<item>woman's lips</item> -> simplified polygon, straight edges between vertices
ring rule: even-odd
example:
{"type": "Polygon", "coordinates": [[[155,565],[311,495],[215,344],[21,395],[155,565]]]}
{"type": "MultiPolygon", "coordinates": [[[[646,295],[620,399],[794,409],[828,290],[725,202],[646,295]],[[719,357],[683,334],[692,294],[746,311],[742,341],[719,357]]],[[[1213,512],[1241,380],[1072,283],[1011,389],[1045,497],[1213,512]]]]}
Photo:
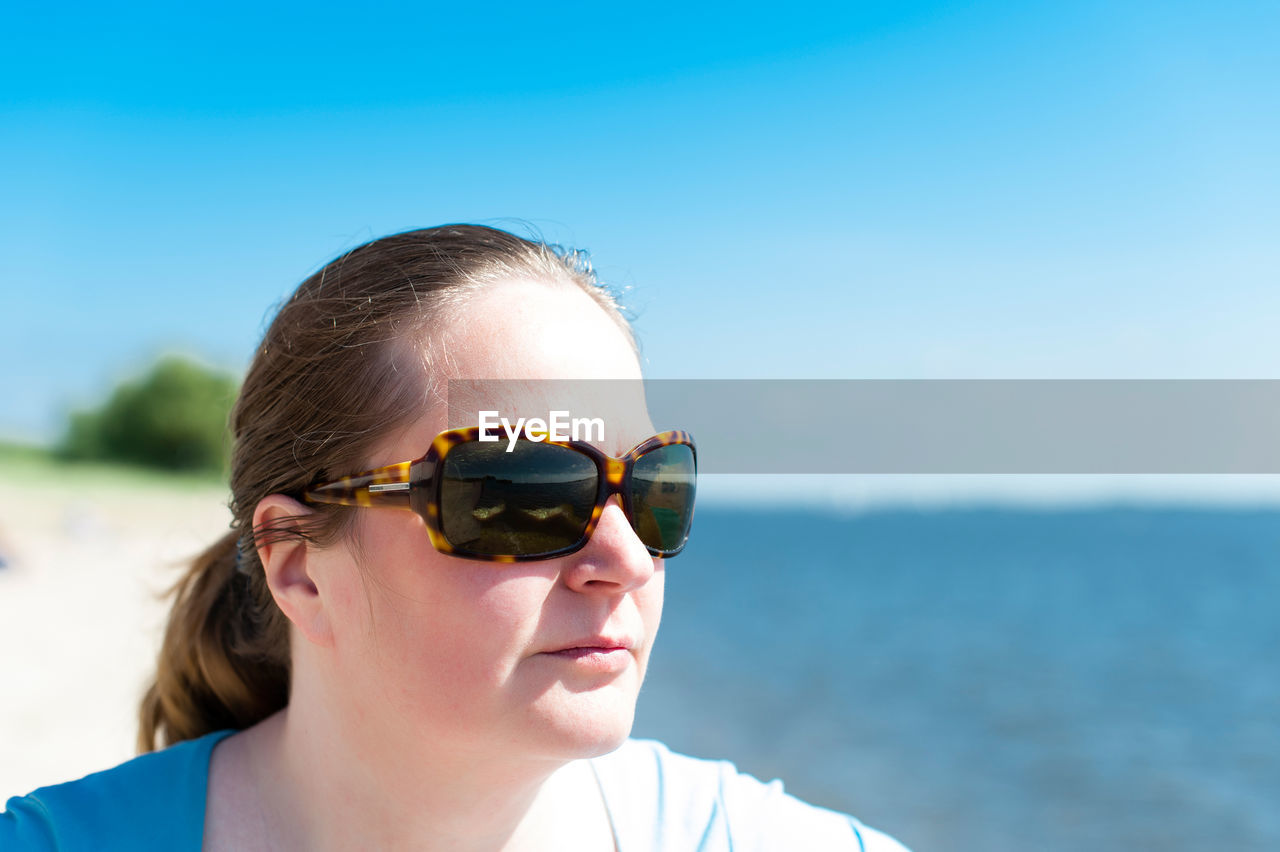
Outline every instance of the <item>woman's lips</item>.
{"type": "Polygon", "coordinates": [[[580,645],[543,653],[546,657],[562,661],[580,670],[602,673],[614,673],[623,671],[633,660],[629,647],[617,644],[606,645],[580,645]]]}
{"type": "Polygon", "coordinates": [[[555,656],[575,659],[596,654],[606,654],[618,652],[626,653],[627,649],[621,646],[585,646],[583,647],[573,647],[551,652],[555,656]]]}

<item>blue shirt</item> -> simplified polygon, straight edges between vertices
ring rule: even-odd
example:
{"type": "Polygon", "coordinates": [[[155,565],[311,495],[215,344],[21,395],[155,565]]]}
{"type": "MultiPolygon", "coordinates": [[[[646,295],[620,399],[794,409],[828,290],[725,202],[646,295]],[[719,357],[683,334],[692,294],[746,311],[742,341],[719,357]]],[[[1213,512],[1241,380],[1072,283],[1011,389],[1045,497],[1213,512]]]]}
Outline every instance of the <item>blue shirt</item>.
{"type": "MultiPolygon", "coordinates": [[[[731,763],[699,760],[670,752],[662,743],[631,739],[615,752],[590,761],[605,801],[618,852],[684,852],[719,852],[786,849],[906,852],[897,842],[843,814],[808,805],[786,794],[778,781],[767,784],[737,772],[731,763]]],[[[235,731],[223,730],[143,756],[73,782],[41,788],[26,796],[10,798],[0,816],[0,851],[33,852],[44,850],[110,852],[198,852],[202,847],[209,762],[213,746],[235,731]]]]}
{"type": "Polygon", "coordinates": [[[138,852],[190,850],[198,852],[202,846],[210,755],[215,744],[236,731],[224,730],[134,758],[116,767],[67,783],[40,788],[26,796],[10,798],[0,816],[0,851],[57,850],[61,852],[134,850],[138,852]]]}

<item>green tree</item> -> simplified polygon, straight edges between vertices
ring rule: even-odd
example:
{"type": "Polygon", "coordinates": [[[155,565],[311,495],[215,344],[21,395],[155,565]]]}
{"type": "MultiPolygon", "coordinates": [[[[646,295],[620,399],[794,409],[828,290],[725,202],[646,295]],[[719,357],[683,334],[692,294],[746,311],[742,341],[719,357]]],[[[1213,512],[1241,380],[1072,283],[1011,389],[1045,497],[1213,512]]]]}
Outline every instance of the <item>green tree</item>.
{"type": "Polygon", "coordinates": [[[174,470],[224,470],[229,450],[228,416],[238,388],[233,377],[183,358],[167,357],[158,362],[142,380],[120,384],[100,410],[73,413],[61,451],[66,458],[120,461],[174,470]]]}

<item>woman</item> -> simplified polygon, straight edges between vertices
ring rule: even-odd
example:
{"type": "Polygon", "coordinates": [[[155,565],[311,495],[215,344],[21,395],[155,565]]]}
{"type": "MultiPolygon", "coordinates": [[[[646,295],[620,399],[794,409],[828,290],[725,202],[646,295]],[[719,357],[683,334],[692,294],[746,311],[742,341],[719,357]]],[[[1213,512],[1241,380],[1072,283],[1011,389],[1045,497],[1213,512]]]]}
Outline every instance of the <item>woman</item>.
{"type": "Polygon", "coordinates": [[[233,414],[232,530],[197,560],[179,586],[155,678],[141,706],[140,750],[172,745],[102,773],[10,800],[0,820],[0,849],[261,849],[900,849],[893,841],[844,816],[810,807],[721,763],[697,761],[627,737],[662,608],[664,561],[683,547],[692,513],[695,450],[683,432],[653,436],[638,386],[640,370],[630,328],[583,258],[486,227],[448,226],[379,239],[342,256],[304,282],[273,322],[252,364],[233,414]],[[494,443],[477,422],[451,422],[451,413],[503,412],[512,421],[569,407],[605,426],[591,441],[550,441],[545,429],[494,443]],[[545,379],[606,379],[622,392],[595,394],[596,382],[553,391],[545,379]]]}

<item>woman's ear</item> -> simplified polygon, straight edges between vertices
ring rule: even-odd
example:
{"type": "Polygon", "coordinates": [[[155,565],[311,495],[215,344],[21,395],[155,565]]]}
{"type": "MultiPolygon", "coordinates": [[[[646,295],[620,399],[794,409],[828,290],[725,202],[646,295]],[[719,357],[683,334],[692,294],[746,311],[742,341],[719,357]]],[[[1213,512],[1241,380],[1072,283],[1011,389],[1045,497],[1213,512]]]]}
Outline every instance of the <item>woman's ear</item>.
{"type": "Polygon", "coordinates": [[[332,625],[322,590],[324,585],[318,573],[320,560],[316,558],[318,554],[304,538],[297,536],[263,533],[268,530],[285,530],[298,525],[303,517],[313,514],[313,510],[291,498],[280,494],[272,494],[260,501],[255,508],[253,522],[258,542],[257,549],[271,594],[282,611],[308,641],[321,646],[331,645],[333,641],[332,625]]]}

